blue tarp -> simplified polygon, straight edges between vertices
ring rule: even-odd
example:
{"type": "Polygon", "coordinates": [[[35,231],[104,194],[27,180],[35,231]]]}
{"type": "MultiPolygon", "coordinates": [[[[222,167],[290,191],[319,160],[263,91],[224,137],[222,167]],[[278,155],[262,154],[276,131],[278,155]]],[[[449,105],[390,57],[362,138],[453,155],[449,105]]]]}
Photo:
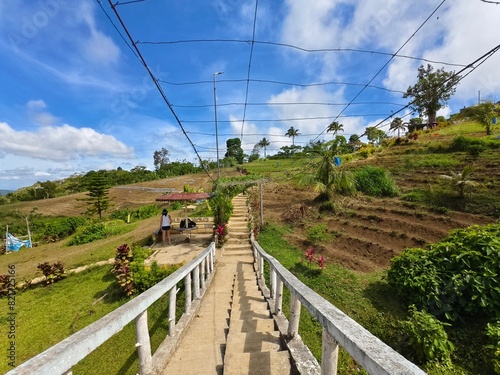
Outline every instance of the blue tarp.
{"type": "Polygon", "coordinates": [[[31,248],[31,241],[29,240],[21,240],[8,233],[7,236],[7,251],[12,251],[17,252],[22,246],[26,246],[27,248],[31,248]]]}

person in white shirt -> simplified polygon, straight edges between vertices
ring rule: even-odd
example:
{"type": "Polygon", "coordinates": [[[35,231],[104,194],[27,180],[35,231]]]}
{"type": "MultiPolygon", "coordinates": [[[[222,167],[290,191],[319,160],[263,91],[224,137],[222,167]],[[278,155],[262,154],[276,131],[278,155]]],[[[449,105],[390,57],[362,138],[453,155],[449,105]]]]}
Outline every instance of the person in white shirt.
{"type": "Polygon", "coordinates": [[[170,246],[171,242],[170,231],[171,227],[171,223],[172,221],[167,209],[163,209],[160,222],[160,225],[162,233],[162,241],[164,245],[166,237],[168,238],[168,243],[170,246]]]}

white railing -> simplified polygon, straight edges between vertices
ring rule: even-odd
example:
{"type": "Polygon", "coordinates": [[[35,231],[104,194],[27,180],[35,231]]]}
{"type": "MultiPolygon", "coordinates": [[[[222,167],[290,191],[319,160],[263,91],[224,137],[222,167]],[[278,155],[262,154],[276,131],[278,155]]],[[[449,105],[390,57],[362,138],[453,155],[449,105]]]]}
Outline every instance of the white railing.
{"type": "MultiPolygon", "coordinates": [[[[147,309],[164,294],[169,293],[169,329],[168,338],[177,333],[188,324],[195,305],[199,305],[199,301],[211,280],[214,272],[215,245],[213,241],[199,256],[157,284],[107,315],[8,372],[7,375],[56,375],[61,374],[72,375],[72,367],[114,335],[120,331],[131,321],[135,319],[136,331],[136,346],[138,351],[139,361],[138,373],[142,375],[150,373],[157,365],[156,357],[165,357],[165,351],[161,346],[152,357],[148,326],[147,309]],[[183,316],[176,323],[176,298],[178,290],[177,285],[184,280],[185,290],[185,307],[183,316]]],[[[158,358],[159,362],[164,358],[158,358]]]]}
{"type": "Polygon", "coordinates": [[[422,375],[426,373],[395,351],[356,322],[300,281],[274,258],[264,251],[252,237],[252,244],[259,283],[268,299],[271,309],[282,335],[286,338],[292,357],[294,356],[294,339],[300,340],[298,334],[301,306],[302,304],[308,311],[323,327],[322,340],[322,359],[321,366],[309,355],[305,355],[305,359],[295,361],[299,373],[333,375],[337,373],[338,351],[339,345],[343,348],[367,371],[371,374],[384,375],[422,375]],[[284,285],[290,293],[290,307],[289,320],[282,314],[283,289],[284,285]],[[269,264],[269,277],[270,289],[266,284],[264,272],[264,260],[269,264]]]}

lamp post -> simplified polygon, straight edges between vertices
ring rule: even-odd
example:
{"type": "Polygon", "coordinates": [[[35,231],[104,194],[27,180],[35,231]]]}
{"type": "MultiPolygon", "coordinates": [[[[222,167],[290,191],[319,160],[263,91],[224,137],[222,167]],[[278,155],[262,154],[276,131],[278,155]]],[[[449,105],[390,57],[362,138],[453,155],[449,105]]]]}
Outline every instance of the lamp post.
{"type": "Polygon", "coordinates": [[[214,74],[213,72],[213,77],[214,97],[214,109],[215,121],[216,141],[217,165],[218,177],[219,179],[220,177],[220,165],[219,156],[218,135],[218,127],[217,112],[216,91],[216,76],[219,75],[223,74],[223,72],[215,72],[214,74]]]}

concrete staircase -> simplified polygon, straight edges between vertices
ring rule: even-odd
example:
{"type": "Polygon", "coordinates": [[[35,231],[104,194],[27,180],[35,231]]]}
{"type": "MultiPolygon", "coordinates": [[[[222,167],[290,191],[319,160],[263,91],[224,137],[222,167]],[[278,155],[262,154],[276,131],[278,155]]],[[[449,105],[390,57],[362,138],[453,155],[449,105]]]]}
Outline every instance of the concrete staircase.
{"type": "Polygon", "coordinates": [[[239,195],[233,199],[234,211],[228,225],[228,240],[217,258],[215,276],[204,297],[199,310],[161,374],[198,375],[210,374],[223,375],[291,375],[290,353],[282,348],[280,337],[265,300],[257,285],[257,277],[254,268],[254,259],[249,239],[248,210],[245,195],[239,195]]]}
{"type": "Polygon", "coordinates": [[[229,326],[224,363],[224,375],[230,375],[253,374],[257,375],[290,374],[291,370],[289,355],[288,351],[282,350],[281,339],[262,293],[258,288],[256,274],[253,267],[253,255],[249,240],[248,211],[246,203],[246,197],[241,195],[233,198],[234,212],[228,224],[229,238],[224,248],[224,257],[237,257],[238,261],[234,277],[229,326]]]}

